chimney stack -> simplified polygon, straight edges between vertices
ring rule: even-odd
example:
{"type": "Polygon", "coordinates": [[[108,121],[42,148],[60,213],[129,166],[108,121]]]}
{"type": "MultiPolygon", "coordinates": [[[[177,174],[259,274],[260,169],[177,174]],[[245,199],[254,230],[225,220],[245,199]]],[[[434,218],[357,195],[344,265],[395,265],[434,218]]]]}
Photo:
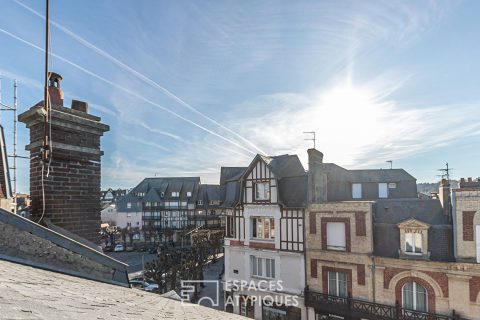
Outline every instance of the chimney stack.
{"type": "Polygon", "coordinates": [[[442,179],[440,183],[438,196],[442,206],[443,207],[444,215],[451,216],[451,208],[452,208],[450,191],[450,184],[448,180],[446,179],[442,179]]]}
{"type": "Polygon", "coordinates": [[[55,73],[51,73],[49,89],[52,104],[51,113],[51,135],[52,143],[51,162],[44,163],[41,156],[42,152],[44,127],[44,101],[41,102],[19,115],[18,120],[25,123],[30,132],[30,143],[26,146],[26,150],[30,151],[30,189],[32,214],[32,220],[38,222],[41,218],[47,219],[53,224],[97,244],[100,242],[100,215],[101,205],[100,200],[101,158],[102,154],[100,142],[100,137],[109,130],[109,126],[102,123],[100,118],[87,113],[89,105],[85,102],[77,101],[72,101],[72,108],[63,107],[63,94],[60,88],[61,76],[55,73]],[[43,191],[45,195],[45,211],[43,215],[43,191]],[[49,177],[45,176],[49,165],[49,177]]]}
{"type": "Polygon", "coordinates": [[[307,150],[309,163],[308,178],[308,199],[309,203],[319,203],[327,201],[327,176],[323,169],[323,153],[317,150],[312,148],[307,150]]]}

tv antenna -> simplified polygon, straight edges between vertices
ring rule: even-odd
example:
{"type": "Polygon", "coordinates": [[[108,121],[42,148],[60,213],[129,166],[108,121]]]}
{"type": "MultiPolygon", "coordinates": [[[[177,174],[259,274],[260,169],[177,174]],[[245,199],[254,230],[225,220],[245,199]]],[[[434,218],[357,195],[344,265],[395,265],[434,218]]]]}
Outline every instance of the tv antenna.
{"type": "Polygon", "coordinates": [[[311,138],[307,138],[303,140],[306,140],[313,141],[313,147],[315,150],[316,146],[316,135],[315,131],[309,131],[307,132],[302,132],[305,134],[310,134],[311,136],[311,138]]]}
{"type": "Polygon", "coordinates": [[[450,180],[450,174],[453,169],[448,167],[450,166],[449,165],[447,161],[445,168],[437,169],[443,174],[439,175],[437,176],[439,176],[443,179],[450,180]]]}
{"type": "Polygon", "coordinates": [[[387,160],[389,161],[385,161],[390,164],[390,169],[393,169],[393,160],[387,160]]]}

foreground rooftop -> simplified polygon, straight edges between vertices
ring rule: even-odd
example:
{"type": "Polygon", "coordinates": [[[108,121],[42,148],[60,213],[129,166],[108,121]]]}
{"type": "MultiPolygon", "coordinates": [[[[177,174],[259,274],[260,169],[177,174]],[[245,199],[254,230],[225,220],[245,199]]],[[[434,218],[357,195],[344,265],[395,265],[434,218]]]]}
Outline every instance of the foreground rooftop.
{"type": "Polygon", "coordinates": [[[157,294],[131,289],[44,270],[6,261],[0,260],[0,310],[2,310],[1,318],[16,319],[75,319],[241,319],[242,317],[201,306],[189,304],[182,304],[181,302],[161,297],[157,294]]]}

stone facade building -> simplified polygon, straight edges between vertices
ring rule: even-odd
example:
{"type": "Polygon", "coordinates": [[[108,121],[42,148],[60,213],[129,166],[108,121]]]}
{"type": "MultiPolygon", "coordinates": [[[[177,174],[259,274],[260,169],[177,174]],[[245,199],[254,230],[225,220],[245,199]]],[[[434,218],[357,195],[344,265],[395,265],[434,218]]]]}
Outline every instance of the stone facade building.
{"type": "Polygon", "coordinates": [[[480,288],[479,282],[480,265],[475,263],[475,243],[472,239],[474,226],[478,213],[478,202],[474,204],[472,190],[456,191],[453,196],[453,218],[448,181],[442,181],[438,199],[420,199],[416,197],[415,179],[403,170],[341,170],[335,165],[323,163],[321,153],[315,150],[309,150],[310,202],[306,215],[306,260],[307,284],[305,295],[310,319],[446,319],[459,318],[478,319],[480,314],[479,292],[480,288]],[[457,239],[467,235],[467,246],[457,239]],[[344,190],[343,197],[331,190],[344,190]],[[458,222],[467,222],[466,228],[458,222]],[[338,180],[337,172],[343,173],[338,180]]]}

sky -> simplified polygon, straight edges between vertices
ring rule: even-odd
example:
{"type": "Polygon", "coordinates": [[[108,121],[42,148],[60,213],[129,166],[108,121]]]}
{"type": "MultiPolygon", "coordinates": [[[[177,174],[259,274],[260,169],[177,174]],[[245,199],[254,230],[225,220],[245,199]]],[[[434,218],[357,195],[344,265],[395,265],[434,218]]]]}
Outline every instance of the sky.
{"type": "MultiPolygon", "coordinates": [[[[307,149],[313,145],[305,131],[316,131],[316,148],[324,153],[324,161],[338,164],[350,169],[389,168],[392,159],[394,168],[404,168],[421,182],[434,182],[447,161],[453,170],[451,178],[480,177],[480,80],[479,1],[286,1],[215,1],[51,0],[51,70],[61,74],[66,106],[74,99],[88,101],[91,114],[98,115],[111,129],[102,138],[102,188],[132,188],[147,176],[200,176],[203,183],[218,183],[220,166],[248,166],[257,153],[269,155],[297,154],[307,169],[307,149]]],[[[18,80],[19,114],[43,99],[45,3],[37,0],[0,0],[0,70],[3,103],[13,103],[13,78],[18,80]]],[[[18,191],[28,192],[28,160],[18,159],[18,191]]],[[[3,111],[0,120],[5,129],[8,152],[12,152],[12,113],[3,111]]],[[[18,123],[19,155],[27,156],[23,146],[29,143],[26,125],[18,123]]]]}

